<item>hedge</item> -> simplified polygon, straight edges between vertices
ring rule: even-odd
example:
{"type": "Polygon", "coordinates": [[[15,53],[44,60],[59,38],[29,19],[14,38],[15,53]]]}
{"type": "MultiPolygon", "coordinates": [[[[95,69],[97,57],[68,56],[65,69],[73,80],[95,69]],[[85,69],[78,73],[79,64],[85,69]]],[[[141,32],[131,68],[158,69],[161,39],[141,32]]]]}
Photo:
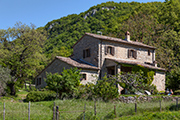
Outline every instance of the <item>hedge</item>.
{"type": "Polygon", "coordinates": [[[56,93],[52,91],[31,91],[31,92],[27,94],[26,99],[26,101],[36,102],[39,101],[47,101],[52,100],[56,98],[56,93]]]}

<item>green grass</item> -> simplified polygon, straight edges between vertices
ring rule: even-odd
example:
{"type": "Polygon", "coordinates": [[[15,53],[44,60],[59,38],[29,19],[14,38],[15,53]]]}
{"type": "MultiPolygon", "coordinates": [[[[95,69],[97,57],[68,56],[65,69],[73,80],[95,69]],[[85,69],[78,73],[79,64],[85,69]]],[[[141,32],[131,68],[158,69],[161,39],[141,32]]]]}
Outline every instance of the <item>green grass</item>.
{"type": "MultiPolygon", "coordinates": [[[[94,102],[92,101],[78,100],[73,99],[71,100],[57,100],[53,101],[37,102],[31,103],[31,120],[50,120],[52,119],[53,111],[53,107],[54,101],[58,107],[59,106],[60,115],[60,119],[67,120],[73,120],[78,119],[76,118],[82,119],[83,115],[84,106],[86,103],[86,113],[85,115],[86,119],[94,119],[94,102]],[[80,111],[82,112],[77,112],[67,113],[68,110],[68,112],[75,111],[80,111]]],[[[117,102],[110,101],[112,102],[106,102],[98,101],[96,102],[97,106],[96,107],[97,113],[96,117],[99,119],[112,119],[115,117],[114,114],[114,105],[116,105],[117,120],[118,119],[134,119],[133,117],[137,118],[138,119],[143,118],[143,115],[147,116],[147,113],[151,119],[153,117],[155,113],[153,112],[157,112],[158,117],[160,113],[161,114],[159,107],[159,101],[140,103],[137,104],[137,113],[134,112],[134,107],[136,106],[132,103],[129,104],[117,102]]],[[[22,103],[15,101],[13,102],[9,101],[5,101],[6,109],[6,120],[16,120],[14,119],[20,120],[24,120],[28,119],[28,103],[22,103]]],[[[175,106],[175,102],[173,101],[165,101],[167,102],[162,101],[162,111],[166,111],[168,115],[170,110],[174,111],[176,109],[170,109],[174,107],[171,106],[175,106]]],[[[1,101],[0,104],[0,119],[2,119],[3,113],[3,101],[1,101]]]]}
{"type": "MultiPolygon", "coordinates": [[[[19,103],[7,102],[5,103],[6,111],[6,120],[21,120],[28,119],[28,103],[19,103]]],[[[40,105],[41,104],[31,103],[31,120],[39,120],[37,119],[47,120],[45,119],[49,120],[51,119],[52,111],[49,107],[40,105]]],[[[2,119],[3,113],[2,113],[3,108],[3,104],[1,102],[0,107],[0,111],[1,109],[0,114],[1,118],[0,119],[2,119]]]]}
{"type": "Polygon", "coordinates": [[[166,111],[164,112],[149,112],[139,115],[130,116],[126,116],[119,118],[116,119],[118,120],[178,120],[180,119],[180,115],[179,113],[180,111],[166,111]]]}
{"type": "Polygon", "coordinates": [[[28,91],[21,91],[17,92],[17,95],[23,95],[21,94],[27,95],[28,93],[28,91]]]}
{"type": "MultiPolygon", "coordinates": [[[[111,101],[107,102],[99,101],[96,102],[96,109],[97,113],[96,117],[98,120],[105,119],[122,119],[124,120],[129,119],[131,120],[136,119],[138,120],[151,118],[149,119],[166,119],[166,117],[172,119],[180,119],[177,115],[178,113],[176,109],[175,101],[163,101],[161,102],[162,112],[158,112],[161,110],[160,109],[159,99],[156,99],[151,102],[137,103],[137,111],[135,114],[135,104],[133,103],[122,103],[118,101],[111,101]],[[116,106],[116,110],[117,118],[113,118],[115,117],[114,112],[114,105],[116,106]]],[[[83,112],[85,104],[86,104],[86,115],[85,113],[86,120],[95,119],[94,112],[94,102],[92,101],[72,99],[70,100],[57,100],[53,101],[35,102],[31,102],[31,107],[30,111],[31,115],[31,120],[51,120],[53,115],[53,111],[54,101],[57,106],[59,106],[60,115],[60,119],[67,120],[82,120],[83,116],[84,116],[83,112]],[[71,112],[73,111],[81,111],[79,112],[71,112]]],[[[9,97],[1,97],[0,100],[0,120],[3,119],[3,103],[5,103],[6,111],[6,120],[27,120],[28,118],[28,103],[26,102],[22,102],[23,98],[24,99],[28,92],[26,91],[21,91],[17,93],[17,97],[7,96],[9,97]]],[[[180,104],[179,107],[180,109],[180,104]]]]}

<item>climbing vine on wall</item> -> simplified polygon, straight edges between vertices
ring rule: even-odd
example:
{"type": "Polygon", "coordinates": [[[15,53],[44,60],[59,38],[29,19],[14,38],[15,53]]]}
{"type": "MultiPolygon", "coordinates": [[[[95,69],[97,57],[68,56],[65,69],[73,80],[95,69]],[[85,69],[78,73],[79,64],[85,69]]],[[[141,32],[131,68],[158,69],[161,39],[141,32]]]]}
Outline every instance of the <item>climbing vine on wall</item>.
{"type": "Polygon", "coordinates": [[[131,67],[133,72],[136,72],[134,73],[139,72],[143,75],[144,79],[144,83],[149,84],[147,85],[151,85],[152,82],[154,78],[155,71],[144,67],[140,65],[130,65],[122,64],[122,66],[127,67],[131,67]]]}

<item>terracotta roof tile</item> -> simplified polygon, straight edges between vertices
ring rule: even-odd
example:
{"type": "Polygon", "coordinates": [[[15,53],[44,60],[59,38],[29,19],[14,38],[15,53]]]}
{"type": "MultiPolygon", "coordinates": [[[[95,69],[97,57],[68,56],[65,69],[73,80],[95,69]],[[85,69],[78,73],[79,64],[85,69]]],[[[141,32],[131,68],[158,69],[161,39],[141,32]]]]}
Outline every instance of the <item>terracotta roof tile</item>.
{"type": "Polygon", "coordinates": [[[146,68],[159,70],[163,71],[167,71],[163,68],[157,67],[147,64],[134,61],[130,60],[114,59],[108,58],[105,58],[119,63],[127,64],[136,65],[140,65],[146,68]]]}
{"type": "Polygon", "coordinates": [[[98,70],[99,68],[95,66],[84,62],[80,60],[72,59],[74,58],[66,57],[56,56],[56,58],[68,64],[78,68],[92,69],[98,70]]]}

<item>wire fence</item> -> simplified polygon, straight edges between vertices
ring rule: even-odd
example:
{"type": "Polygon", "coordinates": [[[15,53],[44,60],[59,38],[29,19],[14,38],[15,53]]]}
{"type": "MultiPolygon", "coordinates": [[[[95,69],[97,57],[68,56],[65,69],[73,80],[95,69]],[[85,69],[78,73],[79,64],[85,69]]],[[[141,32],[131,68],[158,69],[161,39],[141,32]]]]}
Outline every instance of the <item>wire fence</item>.
{"type": "Polygon", "coordinates": [[[73,119],[80,120],[86,120],[95,118],[104,119],[111,119],[113,118],[125,116],[137,114],[144,112],[156,112],[167,111],[167,110],[171,111],[178,110],[180,109],[180,105],[178,104],[179,100],[177,97],[176,99],[166,100],[156,99],[158,100],[153,100],[149,102],[137,102],[133,103],[111,102],[107,102],[107,103],[100,101],[84,101],[78,100],[80,101],[67,100],[61,101],[61,100],[53,102],[53,101],[48,102],[22,103],[9,103],[11,102],[4,103],[0,103],[0,119],[5,120],[67,120],[75,120],[73,119]]]}

